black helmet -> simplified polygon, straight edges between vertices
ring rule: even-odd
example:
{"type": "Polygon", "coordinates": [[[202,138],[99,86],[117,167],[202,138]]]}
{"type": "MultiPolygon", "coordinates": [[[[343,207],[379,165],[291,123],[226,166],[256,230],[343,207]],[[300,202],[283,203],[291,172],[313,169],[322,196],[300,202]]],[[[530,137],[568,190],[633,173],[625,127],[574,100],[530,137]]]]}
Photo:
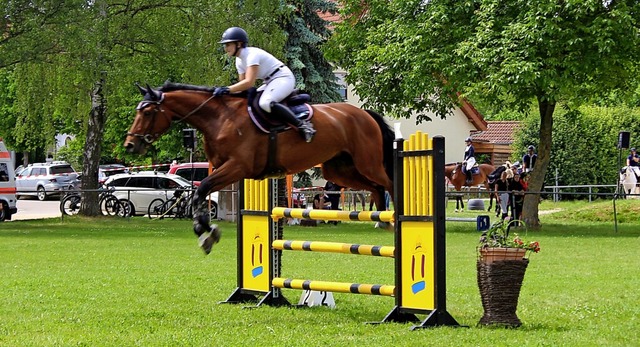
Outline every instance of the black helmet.
{"type": "Polygon", "coordinates": [[[245,47],[249,43],[249,38],[247,32],[243,29],[239,27],[231,27],[223,32],[222,39],[218,42],[222,44],[230,42],[243,42],[245,47]]]}

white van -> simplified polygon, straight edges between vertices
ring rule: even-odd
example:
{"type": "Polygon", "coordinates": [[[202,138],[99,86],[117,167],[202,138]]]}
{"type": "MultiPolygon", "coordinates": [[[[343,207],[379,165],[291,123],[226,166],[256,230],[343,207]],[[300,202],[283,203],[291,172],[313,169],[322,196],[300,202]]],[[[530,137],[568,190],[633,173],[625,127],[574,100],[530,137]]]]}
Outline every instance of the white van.
{"type": "Polygon", "coordinates": [[[11,220],[12,215],[17,212],[16,201],[16,190],[14,166],[9,152],[5,146],[3,141],[0,138],[0,222],[7,220],[11,220]]]}

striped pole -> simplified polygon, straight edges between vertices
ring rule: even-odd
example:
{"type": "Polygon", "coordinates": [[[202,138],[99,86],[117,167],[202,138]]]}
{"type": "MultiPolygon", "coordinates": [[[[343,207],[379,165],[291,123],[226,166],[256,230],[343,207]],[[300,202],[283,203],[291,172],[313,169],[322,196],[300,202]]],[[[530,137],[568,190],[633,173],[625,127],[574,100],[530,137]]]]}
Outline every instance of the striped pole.
{"type": "Polygon", "coordinates": [[[281,240],[274,240],[272,243],[272,248],[276,250],[287,250],[308,251],[327,252],[348,254],[369,255],[371,256],[394,257],[395,247],[393,246],[380,246],[340,243],[335,242],[313,241],[281,240]]]}
{"type": "Polygon", "coordinates": [[[394,296],[395,286],[391,285],[366,284],[335,282],[295,279],[274,278],[272,282],[273,287],[280,288],[333,292],[361,294],[375,295],[390,296],[394,296]]]}
{"type": "Polygon", "coordinates": [[[352,221],[369,221],[390,222],[394,222],[394,211],[347,211],[333,210],[311,209],[301,209],[293,208],[275,207],[272,211],[272,218],[276,219],[285,218],[295,218],[311,220],[329,220],[352,221]]]}

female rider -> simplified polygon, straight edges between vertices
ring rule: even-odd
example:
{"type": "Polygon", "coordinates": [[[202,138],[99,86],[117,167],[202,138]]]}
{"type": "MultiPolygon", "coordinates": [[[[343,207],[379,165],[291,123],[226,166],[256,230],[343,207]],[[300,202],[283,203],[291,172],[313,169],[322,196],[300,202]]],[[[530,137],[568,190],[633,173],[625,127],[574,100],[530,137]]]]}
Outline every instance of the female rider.
{"type": "Polygon", "coordinates": [[[259,101],[259,107],[278,120],[296,127],[306,142],[311,142],[315,132],[311,122],[297,119],[291,110],[280,102],[293,92],[296,83],[294,75],[286,65],[266,51],[256,47],[248,47],[249,38],[245,30],[238,27],[232,27],[225,30],[219,43],[224,44],[224,50],[229,57],[235,57],[236,68],[239,75],[239,81],[233,85],[215,88],[213,94],[217,97],[227,94],[244,91],[254,86],[257,79],[263,80],[263,85],[259,86],[258,91],[263,91],[259,101]]]}
{"type": "Polygon", "coordinates": [[[472,167],[477,163],[474,156],[475,152],[474,146],[472,144],[472,140],[469,136],[465,140],[466,145],[463,163],[463,167],[467,170],[463,170],[466,175],[466,184],[469,185],[472,183],[472,176],[471,171],[472,167]]]}

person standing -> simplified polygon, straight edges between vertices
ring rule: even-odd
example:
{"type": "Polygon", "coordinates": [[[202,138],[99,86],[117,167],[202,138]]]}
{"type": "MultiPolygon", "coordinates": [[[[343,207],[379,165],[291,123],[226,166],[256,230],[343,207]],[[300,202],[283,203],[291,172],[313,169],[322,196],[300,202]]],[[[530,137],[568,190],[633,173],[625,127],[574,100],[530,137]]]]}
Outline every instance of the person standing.
{"type": "Polygon", "coordinates": [[[512,203],[511,204],[512,212],[511,210],[512,219],[516,221],[513,225],[515,226],[519,226],[519,222],[517,222],[521,217],[524,201],[525,188],[521,179],[521,173],[515,173],[510,183],[509,188],[511,192],[510,198],[512,203]]]}
{"type": "Polygon", "coordinates": [[[249,37],[244,29],[237,27],[231,27],[224,32],[219,43],[224,45],[224,50],[229,57],[235,57],[235,64],[239,77],[239,81],[233,85],[216,88],[213,93],[215,97],[247,90],[255,85],[257,79],[263,80],[263,84],[257,90],[263,92],[259,100],[259,107],[275,119],[293,126],[297,128],[301,135],[307,143],[311,142],[316,131],[310,121],[303,121],[295,117],[292,111],[280,102],[293,92],[296,82],[295,77],[290,69],[282,62],[266,51],[256,47],[248,47],[249,37]]]}
{"type": "Polygon", "coordinates": [[[497,180],[494,188],[497,197],[497,201],[500,206],[502,213],[501,219],[504,220],[508,215],[509,198],[508,183],[508,172],[511,170],[507,170],[502,173],[500,179],[497,180]]]}
{"type": "Polygon", "coordinates": [[[537,159],[537,155],[535,152],[535,148],[533,145],[529,145],[528,148],[527,153],[523,156],[522,161],[522,172],[527,173],[531,172],[534,168],[537,159]]]}
{"type": "Polygon", "coordinates": [[[467,137],[465,140],[466,145],[463,162],[463,170],[466,176],[466,184],[471,186],[472,182],[472,175],[471,170],[476,163],[475,156],[475,149],[472,143],[471,137],[467,137]]]}
{"type": "Polygon", "coordinates": [[[344,188],[340,186],[333,182],[329,181],[327,181],[324,187],[325,194],[328,196],[329,200],[331,203],[331,209],[334,210],[339,210],[339,206],[341,194],[341,189],[344,188]]]}
{"type": "Polygon", "coordinates": [[[640,155],[637,154],[636,149],[637,148],[630,148],[630,153],[628,157],[627,158],[626,165],[629,166],[636,176],[638,178],[640,178],[640,155]]]}

